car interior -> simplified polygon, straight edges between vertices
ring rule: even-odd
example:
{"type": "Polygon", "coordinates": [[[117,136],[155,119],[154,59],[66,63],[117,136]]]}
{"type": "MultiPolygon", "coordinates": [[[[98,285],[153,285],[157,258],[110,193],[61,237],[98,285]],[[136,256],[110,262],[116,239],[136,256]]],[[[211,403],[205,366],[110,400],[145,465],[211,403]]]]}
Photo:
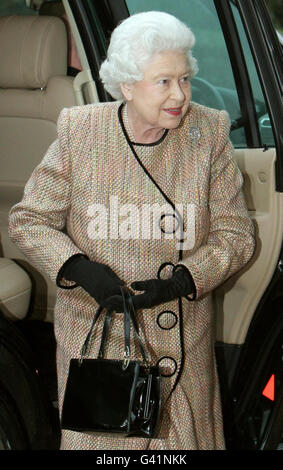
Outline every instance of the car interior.
{"type": "Polygon", "coordinates": [[[76,105],[73,85],[74,77],[67,76],[67,57],[68,49],[66,27],[59,17],[39,16],[14,16],[6,17],[0,16],[1,51],[0,92],[0,132],[1,146],[0,150],[1,170],[1,226],[2,256],[0,260],[0,295],[1,303],[10,318],[22,319],[28,314],[32,287],[31,275],[13,259],[22,259],[22,254],[16,252],[16,248],[10,244],[7,234],[7,218],[10,207],[21,199],[25,183],[35,167],[43,157],[48,147],[56,138],[56,125],[59,114],[62,108],[76,105]]]}

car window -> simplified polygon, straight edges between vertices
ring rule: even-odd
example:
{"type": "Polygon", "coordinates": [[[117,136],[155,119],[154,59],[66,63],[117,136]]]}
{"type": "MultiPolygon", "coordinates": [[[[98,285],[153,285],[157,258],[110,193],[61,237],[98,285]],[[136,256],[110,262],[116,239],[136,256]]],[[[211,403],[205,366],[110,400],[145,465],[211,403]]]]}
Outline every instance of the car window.
{"type": "Polygon", "coordinates": [[[236,6],[232,2],[232,9],[236,23],[242,46],[249,75],[255,103],[256,111],[258,119],[259,129],[263,146],[275,146],[274,137],[269,116],[266,105],[261,86],[254,62],[249,45],[240,16],[239,12],[236,6]]]}
{"type": "Polygon", "coordinates": [[[27,2],[24,0],[1,0],[0,5],[0,16],[17,15],[37,15],[38,13],[36,10],[27,5],[27,2]]]}
{"type": "Polygon", "coordinates": [[[273,23],[274,27],[279,35],[283,40],[283,15],[282,0],[265,0],[266,5],[269,11],[270,16],[273,23]]]}
{"type": "MultiPolygon", "coordinates": [[[[241,110],[234,75],[225,41],[214,3],[210,0],[166,0],[126,0],[127,6],[130,14],[151,10],[165,11],[174,15],[189,26],[192,30],[196,38],[196,42],[193,52],[198,61],[199,71],[197,75],[192,81],[192,97],[193,101],[218,109],[226,109],[230,116],[232,124],[231,139],[236,148],[247,147],[246,135],[243,127],[237,125],[233,130],[233,123],[241,122],[241,110]]],[[[242,44],[248,71],[251,81],[260,132],[263,142],[267,145],[274,145],[274,141],[271,127],[255,66],[237,8],[232,4],[234,14],[242,44]]]]}

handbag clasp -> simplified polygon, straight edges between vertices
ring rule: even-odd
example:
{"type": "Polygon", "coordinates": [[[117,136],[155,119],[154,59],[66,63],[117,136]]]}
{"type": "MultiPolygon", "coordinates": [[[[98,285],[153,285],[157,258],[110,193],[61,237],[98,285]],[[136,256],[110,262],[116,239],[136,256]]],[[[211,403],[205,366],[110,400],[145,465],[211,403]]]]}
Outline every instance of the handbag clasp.
{"type": "Polygon", "coordinates": [[[124,370],[126,370],[129,364],[130,360],[130,350],[128,346],[126,346],[124,352],[124,360],[122,368],[124,370]]]}

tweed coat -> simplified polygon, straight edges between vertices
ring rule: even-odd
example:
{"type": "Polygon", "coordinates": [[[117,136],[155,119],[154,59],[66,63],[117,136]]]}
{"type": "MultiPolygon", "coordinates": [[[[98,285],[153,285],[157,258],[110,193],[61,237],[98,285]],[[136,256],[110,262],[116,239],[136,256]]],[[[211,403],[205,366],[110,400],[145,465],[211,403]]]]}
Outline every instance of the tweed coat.
{"type": "MultiPolygon", "coordinates": [[[[196,295],[194,300],[183,298],[168,302],[151,309],[138,310],[137,317],[141,331],[141,338],[145,342],[152,364],[159,363],[163,372],[161,424],[158,438],[149,440],[141,438],[105,438],[69,431],[62,431],[61,449],[197,449],[212,450],[225,448],[222,425],[221,407],[214,353],[213,312],[210,292],[249,261],[254,249],[254,231],[242,193],[242,176],[233,158],[233,149],[229,139],[229,119],[226,112],[210,109],[192,102],[179,127],[166,132],[158,142],[150,145],[133,145],[140,161],[135,157],[127,141],[132,139],[124,107],[120,102],[71,107],[61,112],[58,122],[58,139],[51,145],[42,161],[35,169],[27,183],[22,201],[12,208],[9,218],[9,233],[11,238],[32,262],[55,282],[60,269],[69,257],[78,253],[85,253],[89,258],[109,265],[128,286],[134,281],[155,278],[163,263],[182,264],[189,269],[195,282],[196,295]],[[189,208],[194,207],[194,233],[190,232],[180,260],[180,246],[167,225],[161,230],[165,218],[159,217],[159,236],[153,236],[139,216],[144,208],[167,204],[169,199],[184,209],[183,216],[184,231],[190,224],[189,208]]],[[[59,405],[61,411],[70,358],[79,356],[81,345],[88,331],[97,306],[93,298],[81,288],[63,279],[61,284],[71,288],[58,288],[54,316],[54,325],[57,344],[57,357],[59,405]]],[[[123,358],[123,315],[115,312],[105,358],[123,358]]],[[[89,357],[97,357],[103,322],[101,317],[92,339],[89,357]]],[[[134,339],[132,339],[133,357],[141,358],[134,339]]],[[[168,266],[161,271],[162,278],[170,275],[168,266]]],[[[170,203],[165,210],[167,219],[172,211],[170,203]]]]}

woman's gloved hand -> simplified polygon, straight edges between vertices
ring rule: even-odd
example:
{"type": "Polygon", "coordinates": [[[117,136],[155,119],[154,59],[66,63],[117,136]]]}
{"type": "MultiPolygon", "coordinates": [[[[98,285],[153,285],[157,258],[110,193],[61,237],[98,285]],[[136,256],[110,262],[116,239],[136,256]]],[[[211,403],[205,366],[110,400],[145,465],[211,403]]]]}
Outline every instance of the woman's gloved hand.
{"type": "Polygon", "coordinates": [[[133,296],[133,303],[136,309],[145,308],[152,308],[162,303],[170,301],[180,297],[186,296],[192,294],[195,290],[194,282],[189,272],[181,267],[173,273],[171,278],[163,280],[157,279],[153,279],[142,281],[137,281],[132,283],[131,286],[134,290],[143,291],[145,293],[133,296]]]}
{"type": "Polygon", "coordinates": [[[104,307],[112,307],[111,302],[108,301],[110,297],[121,294],[120,288],[124,283],[113,271],[110,267],[104,264],[93,262],[84,257],[75,257],[68,262],[67,262],[62,275],[66,280],[73,281],[86,290],[96,301],[100,305],[104,307]]]}
{"type": "MultiPolygon", "coordinates": [[[[137,281],[132,283],[131,286],[134,290],[143,291],[145,292],[143,294],[133,295],[132,298],[135,309],[145,309],[154,307],[159,304],[173,300],[177,298],[195,293],[195,284],[188,270],[179,266],[170,279],[163,280],[153,279],[142,281],[137,281]]],[[[123,312],[123,303],[121,295],[115,295],[109,300],[117,312],[123,312]]]]}

